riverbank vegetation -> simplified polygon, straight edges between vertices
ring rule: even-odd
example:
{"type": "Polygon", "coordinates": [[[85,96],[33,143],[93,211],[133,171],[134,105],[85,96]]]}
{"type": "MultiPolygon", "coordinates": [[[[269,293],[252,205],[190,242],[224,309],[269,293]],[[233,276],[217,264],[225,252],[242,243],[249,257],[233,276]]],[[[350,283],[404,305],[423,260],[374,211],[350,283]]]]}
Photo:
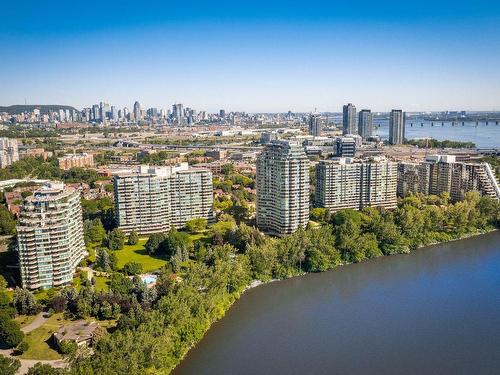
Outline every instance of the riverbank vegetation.
{"type": "Polygon", "coordinates": [[[168,373],[194,344],[199,341],[212,323],[223,316],[225,312],[253,280],[281,279],[309,272],[320,272],[344,264],[386,255],[407,253],[420,246],[459,238],[497,228],[500,221],[500,202],[470,192],[462,202],[450,203],[448,196],[414,196],[403,199],[396,210],[367,208],[362,211],[342,210],[332,215],[316,212],[316,218],[321,224],[282,238],[270,238],[243,222],[239,224],[225,217],[225,226],[213,236],[211,244],[190,241],[187,237],[173,231],[150,243],[150,252],[163,252],[168,262],[161,271],[155,288],[145,289],[136,281],[120,277],[110,283],[108,297],[92,294],[91,288],[85,290],[87,308],[82,308],[83,295],[73,296],[70,312],[83,315],[103,314],[102,300],[115,299],[110,313],[118,318],[116,330],[99,341],[91,358],[73,358],[71,374],[117,374],[168,373]]]}
{"type": "Polygon", "coordinates": [[[416,146],[420,148],[476,148],[476,144],[472,142],[462,141],[457,141],[447,140],[439,141],[435,139],[432,138],[428,139],[415,139],[405,140],[405,144],[416,146]]]}
{"type": "Polygon", "coordinates": [[[207,227],[207,223],[195,221],[188,225],[189,231],[173,231],[149,236],[148,240],[138,239],[136,235],[126,237],[103,224],[113,208],[108,201],[83,205],[86,224],[85,237],[88,245],[97,250],[97,258],[89,261],[94,269],[104,271],[89,278],[82,270],[77,286],[48,290],[43,299],[35,300],[30,292],[17,289],[12,299],[0,289],[0,309],[4,315],[1,336],[9,339],[9,347],[25,350],[26,356],[34,357],[33,351],[41,350],[33,340],[39,332],[46,339],[48,331],[39,330],[24,338],[14,316],[34,314],[44,309],[69,321],[77,319],[96,320],[103,326],[112,328],[95,343],[93,356],[70,356],[71,367],[66,371],[73,375],[102,374],[167,374],[176,366],[191,347],[200,340],[213,322],[220,319],[246,288],[255,280],[284,279],[310,272],[321,272],[343,265],[387,255],[408,253],[421,246],[460,238],[498,228],[500,221],[500,202],[468,192],[462,202],[450,203],[449,195],[433,196],[410,196],[401,200],[394,211],[368,207],[361,211],[343,210],[333,213],[319,207],[311,211],[311,225],[283,238],[272,238],[255,229],[247,215],[237,215],[238,221],[226,210],[220,213],[218,222],[207,227]],[[157,284],[149,288],[136,274],[155,269],[157,284]],[[119,242],[116,251],[109,247],[111,242],[119,242]]]}

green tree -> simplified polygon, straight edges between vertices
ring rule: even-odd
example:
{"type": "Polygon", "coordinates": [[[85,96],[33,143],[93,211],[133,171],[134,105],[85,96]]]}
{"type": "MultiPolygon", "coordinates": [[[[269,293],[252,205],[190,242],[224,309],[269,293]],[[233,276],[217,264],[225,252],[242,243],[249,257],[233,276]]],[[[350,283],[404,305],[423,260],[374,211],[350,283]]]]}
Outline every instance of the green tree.
{"type": "Polygon", "coordinates": [[[0,354],[0,374],[5,375],[15,375],[20,368],[21,364],[19,360],[14,358],[10,358],[0,354]]]}
{"type": "MultiPolygon", "coordinates": [[[[105,248],[97,248],[96,251],[96,268],[103,271],[108,272],[115,268],[113,266],[113,261],[111,258],[109,251],[105,248]]],[[[116,255],[115,258],[116,260],[116,255]]]]}
{"type": "Polygon", "coordinates": [[[62,374],[61,370],[54,368],[48,364],[44,364],[39,362],[32,367],[28,370],[27,375],[57,375],[62,374]]]}
{"type": "Polygon", "coordinates": [[[103,240],[104,240],[106,236],[106,232],[102,223],[100,219],[97,218],[92,220],[86,220],[84,224],[84,230],[85,242],[88,244],[94,243],[95,244],[101,244],[103,240]]]}
{"type": "Polygon", "coordinates": [[[16,230],[16,222],[14,219],[13,215],[2,205],[0,205],[0,235],[10,235],[15,234],[16,230]]]}
{"type": "Polygon", "coordinates": [[[31,315],[36,314],[38,306],[36,300],[34,296],[30,291],[26,289],[22,289],[17,287],[14,291],[13,298],[13,305],[19,314],[24,315],[31,315]]]}
{"type": "Polygon", "coordinates": [[[127,245],[136,245],[138,243],[139,239],[139,237],[136,231],[134,230],[132,230],[129,235],[127,243],[129,244],[127,245]]]}
{"type": "Polygon", "coordinates": [[[29,349],[29,345],[28,342],[27,342],[23,340],[23,341],[20,342],[16,349],[16,351],[17,351],[22,354],[23,353],[24,353],[29,349]]]}
{"type": "Polygon", "coordinates": [[[14,348],[21,343],[24,337],[23,333],[20,329],[20,325],[9,317],[7,316],[0,316],[0,342],[4,344],[7,348],[14,348]]]}
{"type": "Polygon", "coordinates": [[[114,228],[108,235],[107,240],[107,247],[112,250],[119,250],[123,249],[125,241],[125,236],[122,230],[118,228],[114,228]]]}
{"type": "Polygon", "coordinates": [[[147,241],[145,245],[145,250],[146,250],[148,254],[152,255],[157,253],[159,249],[160,245],[166,237],[165,234],[161,233],[155,233],[151,234],[147,241]]]}
{"type": "Polygon", "coordinates": [[[206,229],[207,225],[207,219],[203,218],[195,218],[186,222],[185,226],[188,231],[192,233],[195,233],[200,232],[206,229]]]}
{"type": "Polygon", "coordinates": [[[134,262],[129,262],[124,265],[123,270],[124,273],[131,276],[140,274],[142,271],[142,266],[140,263],[134,262]]]}
{"type": "Polygon", "coordinates": [[[168,258],[170,258],[176,254],[180,256],[182,261],[186,261],[188,259],[189,255],[194,249],[192,240],[188,234],[184,232],[180,232],[172,228],[166,237],[161,243],[158,250],[158,253],[164,255],[168,258]]]}

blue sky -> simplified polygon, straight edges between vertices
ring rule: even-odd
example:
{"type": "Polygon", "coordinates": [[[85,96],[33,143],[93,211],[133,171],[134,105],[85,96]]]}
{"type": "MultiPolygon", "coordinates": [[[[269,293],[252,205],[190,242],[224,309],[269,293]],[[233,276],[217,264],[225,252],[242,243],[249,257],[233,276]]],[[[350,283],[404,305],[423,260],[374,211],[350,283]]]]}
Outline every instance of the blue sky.
{"type": "Polygon", "coordinates": [[[340,111],[343,103],[352,102],[359,106],[381,111],[396,107],[410,111],[454,109],[479,110],[500,110],[500,3],[492,1],[421,1],[412,3],[400,1],[256,1],[181,2],[29,1],[8,2],[2,5],[0,31],[0,104],[30,103],[35,104],[68,104],[81,108],[102,100],[120,106],[131,106],[136,99],[146,107],[167,108],[176,101],[201,110],[288,111],[340,111]]]}

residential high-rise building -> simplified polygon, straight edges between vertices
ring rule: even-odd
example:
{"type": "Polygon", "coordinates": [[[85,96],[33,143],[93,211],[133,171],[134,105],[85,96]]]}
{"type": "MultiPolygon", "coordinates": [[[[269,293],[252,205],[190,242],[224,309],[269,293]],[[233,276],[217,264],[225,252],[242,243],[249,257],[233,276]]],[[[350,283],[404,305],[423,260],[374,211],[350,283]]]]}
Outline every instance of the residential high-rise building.
{"type": "Polygon", "coordinates": [[[16,139],[12,138],[0,138],[0,168],[4,168],[19,160],[18,148],[18,144],[16,139]]]}
{"type": "Polygon", "coordinates": [[[397,163],[388,161],[384,158],[377,157],[365,160],[358,160],[350,158],[341,158],[330,160],[323,160],[316,166],[316,187],[315,204],[319,207],[323,207],[333,211],[349,208],[357,210],[370,206],[374,207],[395,208],[397,204],[396,190],[397,186],[397,163]]]}
{"type": "Polygon", "coordinates": [[[402,110],[392,110],[390,115],[389,132],[389,144],[395,145],[402,144],[404,140],[405,134],[405,115],[402,110]]]}
{"type": "Polygon", "coordinates": [[[139,121],[142,120],[142,111],[140,103],[137,100],[134,104],[133,111],[133,113],[135,121],[139,121]]]}
{"type": "Polygon", "coordinates": [[[51,182],[46,184],[25,200],[20,212],[19,223],[17,227],[19,258],[22,286],[29,289],[43,289],[71,283],[75,269],[81,261],[87,254],[84,241],[83,230],[82,211],[80,203],[80,192],[74,188],[65,187],[63,183],[51,182]]]}
{"type": "Polygon", "coordinates": [[[458,201],[464,198],[465,194],[470,191],[476,191],[485,196],[489,196],[496,199],[500,199],[500,188],[497,180],[489,164],[487,163],[475,163],[457,162],[455,156],[451,155],[429,155],[424,162],[419,164],[399,163],[398,188],[398,195],[403,197],[411,193],[422,193],[426,194],[439,195],[444,192],[449,193],[452,201],[458,201]]]}
{"type": "Polygon", "coordinates": [[[361,136],[364,141],[373,135],[373,115],[371,111],[371,110],[364,109],[359,112],[358,125],[358,134],[361,136]]]}
{"type": "Polygon", "coordinates": [[[356,107],[351,103],[348,104],[343,106],[343,135],[352,134],[357,134],[356,129],[356,107]]]}
{"type": "Polygon", "coordinates": [[[258,157],[256,165],[257,169],[256,187],[257,191],[256,218],[258,228],[270,234],[279,235],[290,234],[299,228],[303,228],[307,225],[309,218],[309,161],[304,151],[302,144],[296,141],[282,141],[274,140],[269,143],[258,157]]]}
{"type": "Polygon", "coordinates": [[[315,113],[310,115],[309,120],[309,134],[315,136],[321,136],[322,127],[320,115],[315,113]]]}
{"type": "Polygon", "coordinates": [[[357,147],[357,143],[355,137],[357,136],[348,137],[350,136],[344,136],[335,138],[335,147],[334,152],[336,156],[343,157],[355,157],[357,147]]]}
{"type": "Polygon", "coordinates": [[[412,194],[421,193],[425,195],[429,195],[430,175],[430,165],[427,163],[418,163],[400,162],[398,165],[398,180],[397,193],[399,197],[404,197],[411,193],[412,194]]]}
{"type": "Polygon", "coordinates": [[[127,234],[134,230],[141,234],[157,233],[167,231],[172,227],[180,228],[184,226],[187,221],[194,218],[205,218],[212,221],[213,215],[213,194],[212,175],[209,170],[190,168],[186,162],[176,166],[168,167],[159,167],[139,166],[136,172],[128,173],[122,173],[115,175],[114,180],[115,211],[117,225],[127,234]]]}

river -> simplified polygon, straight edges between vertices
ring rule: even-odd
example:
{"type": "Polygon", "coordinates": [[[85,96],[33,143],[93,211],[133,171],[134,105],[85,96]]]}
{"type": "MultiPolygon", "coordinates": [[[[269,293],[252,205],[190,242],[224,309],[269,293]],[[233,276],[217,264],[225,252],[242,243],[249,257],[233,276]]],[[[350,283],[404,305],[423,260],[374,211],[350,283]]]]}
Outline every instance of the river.
{"type": "Polygon", "coordinates": [[[248,291],[233,306],[222,320],[213,325],[200,343],[190,351],[184,360],[174,371],[175,375],[228,374],[242,375],[269,374],[497,374],[500,370],[500,231],[480,236],[420,249],[410,254],[384,257],[357,264],[340,267],[334,270],[267,284],[248,291]]]}
{"type": "MultiPolygon", "coordinates": [[[[433,138],[440,141],[446,140],[472,142],[479,148],[500,148],[500,124],[497,126],[495,121],[490,121],[488,125],[484,122],[479,122],[477,126],[475,122],[465,122],[462,127],[462,122],[455,122],[453,126],[451,121],[444,122],[438,121],[434,122],[434,126],[432,126],[432,122],[419,119],[409,119],[406,121],[405,136],[408,139],[433,138]]],[[[389,132],[389,120],[374,119],[374,134],[379,136],[383,139],[387,139],[389,132]]]]}

